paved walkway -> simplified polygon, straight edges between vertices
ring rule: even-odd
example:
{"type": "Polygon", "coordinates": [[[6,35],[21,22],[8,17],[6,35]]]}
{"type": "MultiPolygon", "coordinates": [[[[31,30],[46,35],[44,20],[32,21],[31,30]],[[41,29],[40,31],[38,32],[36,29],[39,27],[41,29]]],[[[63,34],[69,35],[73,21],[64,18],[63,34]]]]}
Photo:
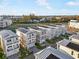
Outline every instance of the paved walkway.
{"type": "Polygon", "coordinates": [[[16,55],[13,55],[7,58],[10,59],[19,59],[18,56],[18,54],[14,54],[16,55]]]}

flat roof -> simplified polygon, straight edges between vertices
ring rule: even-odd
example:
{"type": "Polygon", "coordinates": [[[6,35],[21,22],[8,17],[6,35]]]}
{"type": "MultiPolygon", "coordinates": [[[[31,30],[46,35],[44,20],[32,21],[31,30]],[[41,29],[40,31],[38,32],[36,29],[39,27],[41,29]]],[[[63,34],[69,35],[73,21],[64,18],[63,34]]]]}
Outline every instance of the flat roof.
{"type": "Polygon", "coordinates": [[[18,28],[18,30],[24,33],[28,32],[28,27],[27,29],[25,28],[18,28]]]}
{"type": "Polygon", "coordinates": [[[79,51],[79,45],[71,42],[66,46],[77,51],[79,51]]]}
{"type": "Polygon", "coordinates": [[[39,30],[44,30],[44,29],[37,27],[32,27],[32,29],[39,30]]]}
{"type": "Polygon", "coordinates": [[[45,26],[41,26],[39,27],[50,28],[46,26],[45,26]]]}
{"type": "Polygon", "coordinates": [[[79,39],[79,34],[73,34],[75,35],[70,36],[70,38],[79,39]]]}
{"type": "Polygon", "coordinates": [[[0,35],[4,38],[6,38],[10,36],[17,36],[15,33],[10,30],[2,30],[1,32],[0,30],[0,35]]]}
{"type": "Polygon", "coordinates": [[[67,47],[74,50],[79,51],[79,45],[72,42],[73,41],[67,40],[62,40],[57,43],[57,44],[67,47]]]}
{"type": "Polygon", "coordinates": [[[70,40],[65,39],[63,40],[62,40],[58,42],[56,43],[60,45],[67,46],[70,42],[70,40]]]}
{"type": "Polygon", "coordinates": [[[39,26],[45,28],[56,29],[56,27],[50,26],[39,26]]]}
{"type": "Polygon", "coordinates": [[[51,26],[56,27],[56,25],[48,25],[51,26]]]}

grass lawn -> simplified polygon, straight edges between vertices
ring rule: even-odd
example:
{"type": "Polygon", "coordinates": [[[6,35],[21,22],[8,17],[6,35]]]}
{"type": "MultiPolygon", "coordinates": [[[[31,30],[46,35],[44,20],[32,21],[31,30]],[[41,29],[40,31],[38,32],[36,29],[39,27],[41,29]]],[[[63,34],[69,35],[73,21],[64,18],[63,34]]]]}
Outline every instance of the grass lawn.
{"type": "Polygon", "coordinates": [[[53,44],[55,42],[52,40],[46,39],[46,42],[50,44],[53,44]]]}

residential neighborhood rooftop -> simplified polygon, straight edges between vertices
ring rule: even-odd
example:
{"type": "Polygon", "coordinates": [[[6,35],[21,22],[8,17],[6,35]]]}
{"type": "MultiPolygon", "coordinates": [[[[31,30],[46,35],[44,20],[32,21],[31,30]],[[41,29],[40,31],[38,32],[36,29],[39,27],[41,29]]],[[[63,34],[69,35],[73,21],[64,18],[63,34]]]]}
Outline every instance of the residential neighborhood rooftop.
{"type": "Polygon", "coordinates": [[[62,46],[66,46],[72,41],[68,40],[65,39],[60,41],[56,44],[64,45],[62,46]]]}
{"type": "Polygon", "coordinates": [[[70,48],[74,50],[79,51],[79,45],[74,43],[69,40],[62,40],[57,43],[57,44],[70,48]]]}
{"type": "Polygon", "coordinates": [[[79,39],[79,34],[75,34],[69,37],[76,39],[79,39]]]}
{"type": "Polygon", "coordinates": [[[41,59],[45,58],[49,59],[50,57],[58,59],[74,59],[69,55],[65,54],[54,48],[49,46],[49,47],[46,48],[34,54],[36,55],[41,59]]]}
{"type": "Polygon", "coordinates": [[[24,33],[28,32],[28,29],[27,31],[28,27],[27,29],[25,28],[18,28],[18,30],[24,33]]]}
{"type": "Polygon", "coordinates": [[[46,26],[45,26],[41,26],[39,27],[50,28],[46,26]]]}
{"type": "Polygon", "coordinates": [[[32,27],[32,29],[39,30],[44,30],[38,27],[32,27]]]}
{"type": "Polygon", "coordinates": [[[0,35],[4,38],[6,38],[10,36],[14,36],[12,35],[17,36],[15,33],[10,30],[2,30],[1,32],[0,30],[0,35]]]}

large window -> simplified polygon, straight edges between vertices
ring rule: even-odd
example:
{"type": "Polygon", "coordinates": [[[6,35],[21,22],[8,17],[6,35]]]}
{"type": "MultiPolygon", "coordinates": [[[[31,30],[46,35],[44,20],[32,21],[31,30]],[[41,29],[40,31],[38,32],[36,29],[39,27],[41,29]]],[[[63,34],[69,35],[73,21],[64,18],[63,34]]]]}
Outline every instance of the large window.
{"type": "Polygon", "coordinates": [[[72,56],[74,52],[72,50],[71,54],[72,56]]]}
{"type": "Polygon", "coordinates": [[[17,44],[13,46],[15,50],[16,49],[19,48],[19,45],[17,44]]]}
{"type": "Polygon", "coordinates": [[[15,38],[13,38],[14,43],[18,42],[18,40],[15,36],[15,38]]]}
{"type": "Polygon", "coordinates": [[[34,36],[34,33],[32,33],[32,36],[34,36]]]}
{"type": "Polygon", "coordinates": [[[13,50],[12,47],[13,46],[8,46],[7,49],[7,51],[9,51],[13,50]]]}
{"type": "Polygon", "coordinates": [[[78,53],[78,57],[79,59],[79,55],[78,53]]]}
{"type": "Polygon", "coordinates": [[[7,42],[11,42],[11,39],[10,39],[8,40],[7,41],[7,42]]]}

